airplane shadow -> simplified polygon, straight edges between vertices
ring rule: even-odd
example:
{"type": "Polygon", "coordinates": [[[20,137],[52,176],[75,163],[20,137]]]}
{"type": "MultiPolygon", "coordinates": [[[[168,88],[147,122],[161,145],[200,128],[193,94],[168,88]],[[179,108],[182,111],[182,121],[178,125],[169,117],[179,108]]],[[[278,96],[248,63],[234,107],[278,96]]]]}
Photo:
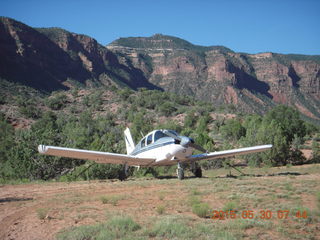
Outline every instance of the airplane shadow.
{"type": "Polygon", "coordinates": [[[281,173],[264,174],[250,174],[234,175],[230,174],[232,175],[219,176],[213,177],[214,178],[233,178],[250,177],[264,177],[281,176],[292,176],[307,175],[307,173],[291,172],[279,172],[281,173]]]}
{"type": "MultiPolygon", "coordinates": [[[[166,176],[162,176],[154,177],[157,179],[177,179],[177,176],[174,176],[168,175],[166,176]]],[[[185,176],[184,179],[194,179],[198,177],[192,176],[185,176]]],[[[209,177],[202,176],[202,178],[207,178],[209,177]]]]}
{"type": "MultiPolygon", "coordinates": [[[[233,178],[235,179],[243,177],[263,177],[282,176],[292,176],[307,175],[302,173],[296,172],[280,172],[280,173],[262,174],[250,174],[232,175],[226,174],[228,175],[222,176],[210,177],[202,176],[202,178],[233,178]]],[[[162,176],[164,175],[155,177],[157,179],[177,179],[177,177],[176,176],[168,175],[162,176]]],[[[198,177],[192,176],[185,176],[184,179],[195,179],[198,177]]]]}
{"type": "Polygon", "coordinates": [[[9,202],[25,201],[30,201],[34,199],[32,198],[21,198],[11,197],[7,197],[9,198],[4,198],[0,199],[0,203],[9,202]]]}
{"type": "MultiPolygon", "coordinates": [[[[219,176],[211,177],[203,176],[199,178],[194,176],[186,176],[185,175],[184,180],[189,179],[201,179],[201,178],[206,179],[217,179],[221,178],[224,179],[231,178],[236,179],[240,179],[243,177],[263,177],[282,176],[293,176],[306,175],[309,173],[289,172],[279,172],[281,173],[261,174],[249,174],[233,175],[228,174],[223,176],[219,176]]],[[[162,175],[155,177],[155,176],[147,178],[142,178],[145,180],[160,179],[158,180],[169,179],[177,179],[177,176],[169,175],[162,175]]],[[[99,182],[115,182],[120,181],[117,179],[111,179],[107,180],[99,180],[99,182]]],[[[132,177],[134,178],[130,178],[123,180],[126,181],[135,181],[140,178],[136,178],[132,177]]],[[[31,199],[25,199],[28,200],[33,200],[31,199]]],[[[0,201],[1,203],[1,198],[0,201]]],[[[22,201],[24,200],[19,200],[22,201]]]]}

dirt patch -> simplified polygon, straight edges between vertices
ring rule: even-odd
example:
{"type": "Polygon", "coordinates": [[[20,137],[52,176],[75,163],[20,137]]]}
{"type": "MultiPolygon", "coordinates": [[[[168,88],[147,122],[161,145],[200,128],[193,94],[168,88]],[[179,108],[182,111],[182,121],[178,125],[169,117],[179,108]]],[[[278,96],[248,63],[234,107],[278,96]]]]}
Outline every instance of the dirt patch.
{"type": "Polygon", "coordinates": [[[143,201],[143,215],[148,216],[155,212],[154,207],[162,201],[153,193],[166,189],[166,186],[158,185],[145,186],[138,183],[131,186],[127,183],[107,181],[102,182],[61,183],[33,184],[10,186],[2,186],[0,196],[0,239],[54,239],[54,235],[59,231],[67,227],[82,225],[91,224],[105,220],[106,212],[116,210],[125,213],[132,213],[135,215],[142,211],[141,204],[143,201]],[[122,196],[115,204],[103,204],[100,198],[100,196],[122,196]],[[39,217],[37,213],[38,209],[45,209],[47,212],[43,218],[39,217]]]}
{"type": "MultiPolygon", "coordinates": [[[[104,222],[111,216],[122,214],[130,216],[140,224],[144,226],[150,224],[150,219],[160,216],[156,208],[163,205],[165,215],[177,215],[187,218],[194,218],[194,221],[214,221],[210,219],[203,220],[194,214],[188,202],[191,197],[196,197],[209,204],[212,209],[222,210],[227,202],[233,201],[242,209],[252,210],[257,212],[271,204],[285,204],[289,205],[300,197],[302,205],[309,208],[312,213],[318,211],[318,203],[315,193],[320,191],[320,173],[312,173],[296,176],[288,176],[248,177],[236,179],[213,177],[199,179],[195,178],[189,178],[183,181],[179,181],[175,179],[135,179],[122,182],[118,181],[101,181],[62,183],[49,183],[14,185],[0,185],[0,239],[8,240],[15,239],[54,239],[57,233],[67,228],[104,222]],[[109,201],[103,202],[103,197],[109,201]],[[310,189],[305,188],[310,184],[310,189]]],[[[266,229],[265,224],[261,227],[248,228],[243,230],[243,237],[260,236],[267,239],[273,236],[279,239],[286,239],[294,229],[290,230],[290,223],[282,223],[288,231],[284,237],[282,232],[276,228],[266,229]]],[[[302,236],[306,232],[313,232],[319,223],[314,219],[306,226],[292,219],[293,224],[304,226],[301,231],[302,236]]],[[[230,218],[226,224],[233,224],[230,218]]],[[[301,167],[302,171],[306,171],[306,167],[301,167]]],[[[279,219],[272,219],[276,224],[279,219]]],[[[320,235],[314,235],[315,239],[320,235]]]]}

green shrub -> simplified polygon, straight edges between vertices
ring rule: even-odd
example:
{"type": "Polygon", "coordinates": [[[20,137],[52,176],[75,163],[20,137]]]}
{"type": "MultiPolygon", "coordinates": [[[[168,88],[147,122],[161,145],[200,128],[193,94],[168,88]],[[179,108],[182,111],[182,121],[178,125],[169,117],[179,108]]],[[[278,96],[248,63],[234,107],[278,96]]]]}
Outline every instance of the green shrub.
{"type": "Polygon", "coordinates": [[[6,102],[6,97],[4,95],[0,95],[0,105],[7,103],[6,102]]]}
{"type": "Polygon", "coordinates": [[[223,210],[223,211],[227,211],[238,210],[238,204],[236,202],[232,201],[228,202],[224,205],[223,210]]]}
{"type": "Polygon", "coordinates": [[[122,234],[120,235],[125,235],[126,232],[132,232],[137,230],[141,228],[140,225],[133,221],[132,218],[128,217],[120,216],[116,216],[118,217],[113,217],[108,223],[109,228],[113,230],[114,231],[119,232],[122,234]]]}
{"type": "Polygon", "coordinates": [[[201,202],[199,198],[200,197],[198,197],[194,195],[193,195],[189,197],[187,201],[188,205],[192,207],[193,205],[201,203],[201,202]]]}
{"type": "Polygon", "coordinates": [[[103,196],[100,198],[102,203],[105,204],[109,203],[113,205],[114,206],[116,206],[119,200],[121,200],[125,198],[124,196],[120,195],[113,195],[109,196],[103,196]]]}
{"type": "Polygon", "coordinates": [[[46,103],[47,106],[53,110],[59,110],[64,108],[67,101],[67,96],[65,94],[61,93],[60,93],[56,95],[47,99],[45,103],[46,103]]]}
{"type": "Polygon", "coordinates": [[[164,102],[164,103],[160,105],[157,108],[159,112],[160,110],[160,113],[165,115],[167,117],[171,115],[173,115],[173,113],[177,110],[174,105],[173,103],[169,102],[164,102]]]}
{"type": "Polygon", "coordinates": [[[187,236],[186,236],[189,231],[188,227],[183,223],[174,219],[168,218],[164,218],[166,219],[160,219],[162,220],[156,222],[152,229],[149,232],[149,237],[153,238],[157,237],[163,239],[177,239],[175,238],[183,239],[187,239],[187,236]]]}
{"type": "Polygon", "coordinates": [[[161,205],[157,206],[156,210],[159,215],[161,215],[165,213],[165,206],[164,205],[161,205]]]}
{"type": "Polygon", "coordinates": [[[103,196],[100,198],[102,203],[105,204],[109,203],[109,198],[107,196],[103,196]]]}
{"type": "Polygon", "coordinates": [[[23,106],[19,107],[19,112],[25,116],[29,118],[37,119],[41,117],[41,113],[40,109],[39,109],[32,105],[26,105],[28,106],[23,106]]]}
{"type": "Polygon", "coordinates": [[[132,239],[134,232],[140,229],[140,225],[133,221],[130,217],[122,216],[118,216],[112,218],[106,223],[88,226],[72,227],[57,234],[57,239],[62,240],[83,240],[104,239],[132,239]]]}
{"type": "Polygon", "coordinates": [[[220,131],[224,137],[230,140],[238,140],[246,134],[246,130],[241,124],[240,120],[234,119],[230,119],[226,121],[225,125],[223,125],[220,129],[220,131]]]}
{"type": "Polygon", "coordinates": [[[208,204],[206,203],[197,203],[192,206],[192,212],[198,216],[202,218],[206,218],[210,212],[210,209],[208,204]]]}
{"type": "Polygon", "coordinates": [[[44,220],[48,215],[49,209],[45,208],[39,208],[36,210],[37,214],[37,215],[40,220],[44,220]]]}

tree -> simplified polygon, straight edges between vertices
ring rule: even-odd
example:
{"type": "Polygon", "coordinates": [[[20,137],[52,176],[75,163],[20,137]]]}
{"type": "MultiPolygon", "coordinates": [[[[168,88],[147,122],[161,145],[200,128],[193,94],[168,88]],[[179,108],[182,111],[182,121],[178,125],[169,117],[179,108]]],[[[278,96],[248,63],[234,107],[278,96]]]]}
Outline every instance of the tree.
{"type": "Polygon", "coordinates": [[[288,154],[290,147],[287,142],[284,136],[281,128],[276,121],[268,122],[267,121],[261,122],[259,117],[253,117],[246,123],[247,127],[246,136],[240,139],[244,146],[248,146],[268,144],[272,144],[273,146],[272,150],[261,153],[247,155],[243,157],[248,161],[249,165],[254,166],[260,166],[261,162],[267,165],[274,165],[285,164],[288,154]]]}
{"type": "Polygon", "coordinates": [[[129,98],[132,93],[133,95],[133,91],[131,89],[127,88],[123,88],[123,89],[117,91],[118,94],[123,101],[125,101],[129,98]]]}
{"type": "Polygon", "coordinates": [[[235,141],[238,140],[246,134],[246,130],[241,124],[240,120],[236,119],[230,119],[226,121],[225,126],[224,124],[221,128],[220,126],[220,130],[223,136],[228,139],[231,140],[235,141]]]}
{"type": "Polygon", "coordinates": [[[139,112],[134,115],[134,118],[130,129],[133,137],[137,142],[141,137],[141,133],[143,134],[147,134],[152,128],[152,123],[149,117],[148,118],[144,112],[139,112]]]}
{"type": "Polygon", "coordinates": [[[193,128],[196,122],[197,122],[197,118],[194,111],[189,111],[186,115],[184,119],[184,128],[193,128]]]}
{"type": "Polygon", "coordinates": [[[12,126],[5,120],[4,114],[0,113],[0,172],[3,177],[4,170],[4,166],[8,160],[10,160],[9,150],[14,146],[14,130],[12,126]]]}
{"type": "Polygon", "coordinates": [[[65,107],[65,105],[67,101],[67,96],[63,93],[59,93],[52,97],[49,97],[46,101],[46,105],[53,110],[59,110],[65,107]]]}
{"type": "Polygon", "coordinates": [[[247,117],[244,122],[244,126],[246,129],[246,133],[245,137],[241,138],[241,142],[246,146],[265,144],[272,144],[273,148],[271,150],[262,153],[249,155],[244,157],[246,159],[250,162],[254,161],[258,165],[261,163],[276,165],[284,165],[288,163],[295,164],[299,164],[305,160],[298,146],[303,143],[303,138],[306,132],[304,123],[300,118],[299,112],[289,107],[280,105],[268,112],[265,117],[255,116],[257,115],[247,117]]]}
{"type": "Polygon", "coordinates": [[[208,124],[211,119],[208,112],[206,112],[198,119],[197,124],[196,132],[197,131],[199,133],[206,132],[208,128],[208,124]]]}
{"type": "Polygon", "coordinates": [[[267,122],[276,121],[283,131],[284,135],[289,143],[291,143],[294,138],[295,134],[298,137],[302,138],[305,136],[306,132],[306,125],[305,125],[303,120],[300,119],[300,113],[296,110],[291,107],[290,107],[283,105],[279,105],[267,113],[265,119],[267,122]]]}
{"type": "Polygon", "coordinates": [[[320,146],[319,142],[316,141],[316,139],[313,139],[312,144],[312,162],[315,163],[320,163],[320,146]]]}
{"type": "Polygon", "coordinates": [[[35,105],[39,100],[31,96],[32,97],[25,96],[21,95],[23,96],[18,96],[16,101],[19,107],[19,112],[25,116],[29,118],[37,119],[41,116],[41,112],[37,106],[35,105]]]}
{"type": "Polygon", "coordinates": [[[168,102],[164,102],[164,103],[158,106],[158,110],[167,117],[171,115],[177,110],[173,104],[174,103],[168,102]]]}

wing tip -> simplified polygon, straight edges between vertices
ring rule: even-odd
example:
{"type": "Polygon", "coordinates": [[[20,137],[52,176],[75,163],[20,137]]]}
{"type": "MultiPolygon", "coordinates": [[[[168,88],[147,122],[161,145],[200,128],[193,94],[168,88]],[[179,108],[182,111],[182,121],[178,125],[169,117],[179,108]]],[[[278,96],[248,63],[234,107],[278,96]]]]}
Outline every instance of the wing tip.
{"type": "Polygon", "coordinates": [[[44,145],[39,145],[38,148],[38,152],[42,154],[45,154],[47,150],[47,147],[44,145]]]}

